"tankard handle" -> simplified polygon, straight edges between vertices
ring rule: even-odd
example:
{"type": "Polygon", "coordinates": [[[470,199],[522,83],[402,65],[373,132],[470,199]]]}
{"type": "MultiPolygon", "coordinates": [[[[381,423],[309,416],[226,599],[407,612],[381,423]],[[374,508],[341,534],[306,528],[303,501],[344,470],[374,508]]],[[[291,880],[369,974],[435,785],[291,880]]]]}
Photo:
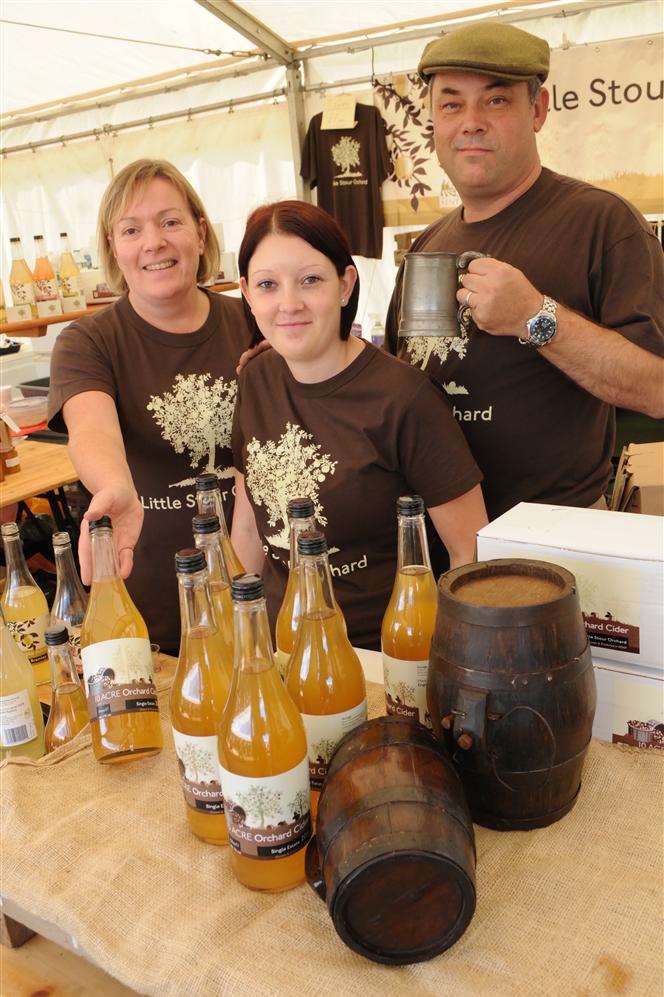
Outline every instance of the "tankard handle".
{"type": "Polygon", "coordinates": [[[460,274],[468,268],[469,263],[474,259],[489,258],[488,254],[475,251],[467,251],[457,256],[457,270],[460,274]]]}
{"type": "MultiPolygon", "coordinates": [[[[457,276],[458,283],[461,283],[461,277],[466,270],[470,262],[475,259],[488,258],[488,254],[474,251],[466,251],[458,256],[456,264],[457,268],[457,276]]],[[[472,315],[471,310],[466,303],[459,306],[457,313],[457,320],[460,330],[466,334],[470,331],[472,324],[472,315]]]]}

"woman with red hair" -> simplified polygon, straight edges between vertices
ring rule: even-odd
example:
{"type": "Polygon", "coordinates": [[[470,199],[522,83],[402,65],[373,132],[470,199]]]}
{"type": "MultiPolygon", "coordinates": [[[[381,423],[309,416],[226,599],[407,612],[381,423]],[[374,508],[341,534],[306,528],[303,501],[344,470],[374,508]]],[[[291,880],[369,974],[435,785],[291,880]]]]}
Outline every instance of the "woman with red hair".
{"type": "Polygon", "coordinates": [[[286,509],[289,499],[308,495],[314,502],[316,520],[327,536],[336,597],[345,615],[349,637],[355,645],[379,650],[381,623],[394,580],[397,555],[396,498],[409,492],[421,495],[433,523],[449,553],[452,567],[474,559],[476,531],[488,522],[479,483],[482,476],[444,397],[424,374],[350,334],[359,296],[358,276],[343,232],[327,212],[301,201],[282,201],[256,209],[250,216],[239,253],[240,280],[249,327],[272,346],[253,359],[241,372],[233,433],[233,451],[236,470],[236,500],[232,534],[235,549],[248,570],[262,571],[272,625],[280,605],[288,575],[289,531],[286,509]]]}

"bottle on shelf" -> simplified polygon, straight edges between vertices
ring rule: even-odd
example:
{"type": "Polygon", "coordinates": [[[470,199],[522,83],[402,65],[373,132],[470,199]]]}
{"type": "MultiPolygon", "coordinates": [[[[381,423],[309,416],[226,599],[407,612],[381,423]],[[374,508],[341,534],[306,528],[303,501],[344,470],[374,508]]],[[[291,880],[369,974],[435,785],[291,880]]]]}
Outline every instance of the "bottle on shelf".
{"type": "Polygon", "coordinates": [[[229,580],[222,547],[222,537],[219,520],[216,514],[208,516],[193,516],[192,525],[195,545],[204,554],[206,561],[211,595],[216,617],[220,639],[223,643],[226,655],[232,664],[233,658],[233,614],[229,580]]]}
{"type": "Polygon", "coordinates": [[[0,480],[7,476],[19,473],[21,468],[18,453],[12,441],[9,427],[5,421],[7,414],[0,412],[0,463],[1,461],[0,480]]]}
{"type": "Polygon", "coordinates": [[[222,549],[229,579],[232,580],[236,575],[244,573],[244,568],[233,548],[228,531],[225,519],[218,477],[213,473],[206,473],[196,477],[195,481],[198,512],[201,515],[217,515],[220,524],[222,549]]]}
{"type": "Polygon", "coordinates": [[[6,310],[6,306],[4,292],[4,288],[1,278],[0,281],[0,323],[4,324],[7,320],[6,310]]]}
{"type": "Polygon", "coordinates": [[[173,736],[189,825],[195,835],[206,842],[219,845],[229,843],[222,794],[218,747],[218,733],[233,674],[233,658],[219,631],[209,585],[205,554],[199,549],[184,549],[175,554],[175,565],[178,581],[181,621],[181,638],[179,660],[170,695],[170,712],[173,736]]]}
{"type": "Polygon", "coordinates": [[[57,278],[46,252],[43,235],[34,235],[34,244],[35,260],[33,274],[35,289],[35,296],[38,314],[43,317],[62,313],[59,299],[57,278]]]}
{"type": "Polygon", "coordinates": [[[88,725],[89,721],[85,695],[76,670],[66,626],[59,624],[47,629],[45,635],[51,674],[52,699],[50,711],[45,731],[45,741],[46,751],[50,752],[73,739],[79,731],[88,725]]]}
{"type": "Polygon", "coordinates": [[[16,523],[4,523],[1,528],[5,556],[6,574],[4,589],[0,601],[6,624],[20,651],[24,653],[32,668],[36,685],[50,682],[50,673],[44,635],[49,622],[48,606],[45,596],[32,576],[25,559],[19,529],[16,523]]]}
{"type": "Polygon", "coordinates": [[[26,310],[25,319],[36,318],[38,314],[35,295],[35,285],[33,276],[25,260],[19,237],[12,237],[10,241],[12,256],[12,263],[9,280],[11,293],[14,306],[26,310]]]}
{"type": "Polygon", "coordinates": [[[96,759],[105,763],[124,762],[158,753],[163,745],[149,636],[145,622],[130,597],[120,576],[110,517],[104,516],[89,523],[92,559],[92,584],[86,613],[81,630],[81,651],[93,749],[96,759]]]}
{"type": "Polygon", "coordinates": [[[8,756],[21,755],[34,759],[42,757],[45,752],[43,717],[32,668],[27,659],[18,649],[0,614],[0,760],[8,756]]]}
{"type": "Polygon", "coordinates": [[[66,232],[60,232],[60,257],[58,269],[58,275],[60,283],[60,294],[63,304],[63,310],[66,312],[86,307],[82,290],[80,270],[70,249],[68,236],[66,232]]]}
{"type": "Polygon", "coordinates": [[[300,612],[299,560],[297,546],[297,537],[306,530],[315,529],[314,508],[313,501],[307,497],[300,497],[289,500],[287,510],[290,528],[290,555],[288,579],[282,603],[277,617],[275,632],[276,651],[275,656],[280,674],[285,677],[290,656],[294,647],[300,612]]]}
{"type": "Polygon", "coordinates": [[[304,880],[305,847],[311,834],[309,771],[306,737],[300,714],[285,688],[274,661],[262,581],[257,575],[247,574],[233,580],[231,584],[234,611],[235,661],[232,685],[220,729],[219,744],[223,791],[231,854],[231,868],[240,882],[251,889],[274,892],[290,889],[304,880]]]}
{"type": "Polygon", "coordinates": [[[300,619],[295,646],[291,655],[286,680],[286,688],[301,714],[307,736],[310,782],[312,793],[312,819],[316,817],[318,801],[331,756],[342,737],[367,719],[366,685],[361,663],[349,640],[334,598],[325,537],[319,530],[309,530],[298,536],[298,553],[300,561],[300,619]]]}
{"type": "Polygon", "coordinates": [[[424,519],[424,503],[420,496],[402,496],[397,501],[398,533],[398,565],[391,597],[382,622],[381,638],[387,713],[417,719],[426,726],[431,726],[427,709],[426,694],[430,647],[434,629],[437,609],[437,587],[431,568],[424,519]]]}
{"type": "Polygon", "coordinates": [[[67,627],[73,660],[78,674],[82,675],[83,670],[80,652],[80,641],[81,627],[85,616],[88,600],[88,596],[80,580],[75,564],[69,534],[65,532],[56,532],[52,537],[57,576],[56,592],[51,610],[50,619],[51,626],[62,624],[67,627]]]}

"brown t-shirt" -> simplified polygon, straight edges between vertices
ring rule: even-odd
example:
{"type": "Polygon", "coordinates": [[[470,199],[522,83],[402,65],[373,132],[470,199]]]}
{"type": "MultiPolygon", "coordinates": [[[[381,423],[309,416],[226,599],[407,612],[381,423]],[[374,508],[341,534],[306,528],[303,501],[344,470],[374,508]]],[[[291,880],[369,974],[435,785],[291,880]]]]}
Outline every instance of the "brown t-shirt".
{"type": "Polygon", "coordinates": [[[352,129],[321,130],[322,111],[311,119],[302,152],[301,175],[313,187],[318,186],[318,205],[335,218],[347,236],[352,254],[373,258],[382,258],[383,218],[381,186],[391,170],[383,119],[375,107],[357,103],[355,111],[356,126],[352,129]]]}
{"type": "Polygon", "coordinates": [[[233,439],[235,466],[242,471],[266,554],[263,573],[270,616],[273,625],[282,599],[288,574],[289,528],[286,509],[289,498],[304,495],[314,500],[316,520],[327,536],[335,594],[344,612],[351,641],[361,647],[378,647],[382,619],[395,577],[397,549],[396,499],[403,494],[420,493],[427,507],[435,507],[466,493],[482,478],[442,393],[421,373],[367,343],[359,356],[337,375],[320,383],[304,384],[296,381],[282,357],[272,349],[254,359],[240,375],[233,439]]]}
{"type": "Polygon", "coordinates": [[[240,354],[248,346],[250,338],[240,300],[209,292],[211,311],[203,326],[193,333],[174,334],[158,330],[139,317],[126,296],[97,315],[87,316],[72,323],[58,336],[52,358],[49,403],[49,424],[54,430],[65,431],[61,407],[74,395],[91,390],[104,391],[114,399],[125,444],[127,459],[146,517],[135,553],[134,568],[126,585],[146,621],[152,638],[164,648],[177,649],[180,627],[176,580],[173,564],[175,550],[192,546],[191,520],[196,511],[194,476],[212,469],[219,474],[227,519],[230,524],[233,499],[233,475],[230,439],[237,385],[235,369],[240,354]]]}
{"type": "MultiPolygon", "coordinates": [[[[486,479],[483,487],[489,518],[495,518],[522,500],[576,506],[590,506],[602,495],[608,480],[615,433],[615,409],[586,392],[535,349],[520,344],[516,338],[491,336],[480,331],[469,338],[399,340],[399,355],[424,369],[448,391],[455,416],[486,479]]],[[[638,345],[658,355],[664,355],[664,259],[660,245],[640,214],[619,196],[544,169],[535,184],[515,202],[488,220],[466,224],[459,208],[425,230],[413,244],[413,251],[480,251],[519,268],[538,290],[603,326],[610,327],[638,345]]],[[[386,323],[386,341],[391,352],[396,352],[402,274],[400,270],[386,323]]]]}

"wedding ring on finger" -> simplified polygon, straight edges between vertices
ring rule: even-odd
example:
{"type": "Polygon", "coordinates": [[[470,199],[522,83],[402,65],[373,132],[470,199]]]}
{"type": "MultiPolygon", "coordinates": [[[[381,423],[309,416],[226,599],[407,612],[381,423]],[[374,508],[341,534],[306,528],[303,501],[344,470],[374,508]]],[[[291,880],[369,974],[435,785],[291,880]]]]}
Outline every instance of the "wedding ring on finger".
{"type": "Polygon", "coordinates": [[[473,308],[472,307],[470,303],[470,300],[473,293],[472,291],[468,291],[465,302],[465,306],[469,308],[473,308]]]}

